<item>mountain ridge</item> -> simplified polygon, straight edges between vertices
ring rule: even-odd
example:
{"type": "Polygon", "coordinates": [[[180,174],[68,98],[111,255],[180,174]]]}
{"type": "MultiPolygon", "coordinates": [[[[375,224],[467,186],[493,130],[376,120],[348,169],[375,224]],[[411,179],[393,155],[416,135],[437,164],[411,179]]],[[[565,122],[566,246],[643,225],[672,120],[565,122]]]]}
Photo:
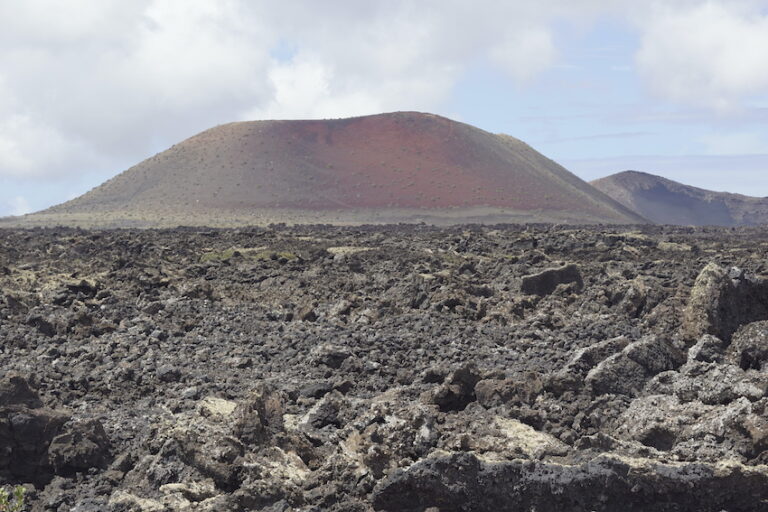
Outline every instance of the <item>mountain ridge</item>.
{"type": "Polygon", "coordinates": [[[768,198],[748,196],[735,193],[714,191],[688,185],[663,177],[640,171],[628,170],[589,182],[596,188],[633,211],[654,222],[662,224],[692,225],[701,226],[705,225],[728,226],[755,226],[768,223],[768,198]]]}

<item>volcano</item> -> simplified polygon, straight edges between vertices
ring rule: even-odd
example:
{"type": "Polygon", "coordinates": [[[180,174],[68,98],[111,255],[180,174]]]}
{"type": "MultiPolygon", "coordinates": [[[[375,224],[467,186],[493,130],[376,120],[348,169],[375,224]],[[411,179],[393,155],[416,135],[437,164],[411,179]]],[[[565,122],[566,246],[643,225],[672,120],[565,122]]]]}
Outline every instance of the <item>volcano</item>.
{"type": "Polygon", "coordinates": [[[755,226],[768,223],[768,198],[753,197],[739,194],[712,191],[687,185],[655,175],[636,171],[625,171],[592,182],[593,186],[643,217],[659,224],[705,226],[755,226]]]}
{"type": "Polygon", "coordinates": [[[240,122],[217,126],[192,137],[136,165],[76,199],[26,217],[27,222],[112,226],[215,225],[265,224],[278,222],[352,224],[426,221],[431,223],[500,222],[636,223],[647,221],[519,140],[431,114],[402,112],[335,120],[264,121],[240,122]]]}

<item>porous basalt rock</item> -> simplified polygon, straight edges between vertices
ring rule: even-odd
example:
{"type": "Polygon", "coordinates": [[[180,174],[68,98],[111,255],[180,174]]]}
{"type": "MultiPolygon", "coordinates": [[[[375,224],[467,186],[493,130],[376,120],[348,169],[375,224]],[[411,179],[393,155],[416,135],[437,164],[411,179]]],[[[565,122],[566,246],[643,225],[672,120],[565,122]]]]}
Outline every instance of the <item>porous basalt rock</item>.
{"type": "Polygon", "coordinates": [[[744,511],[757,510],[767,505],[765,487],[768,483],[768,474],[764,468],[751,468],[736,463],[715,465],[687,464],[660,464],[645,460],[636,460],[603,456],[581,465],[561,465],[544,462],[514,461],[503,463],[484,463],[472,454],[465,453],[431,457],[405,470],[396,473],[375,489],[373,503],[375,510],[412,512],[433,509],[456,511],[525,510],[590,510],[604,512],[619,510],[635,511],[658,510],[698,511],[705,510],[723,510],[744,511]]]}
{"type": "Polygon", "coordinates": [[[383,510],[628,510],[764,510],[768,494],[764,471],[768,458],[768,380],[762,312],[766,230],[658,227],[461,226],[441,229],[418,225],[381,227],[275,226],[270,228],[91,231],[71,229],[1,230],[0,235],[0,485],[28,484],[30,510],[209,512],[246,510],[364,512],[383,510]],[[564,266],[577,266],[581,281],[550,283],[529,295],[521,290],[522,279],[564,266]]]}
{"type": "Polygon", "coordinates": [[[581,272],[578,266],[574,264],[569,264],[561,267],[548,269],[536,274],[523,277],[521,286],[521,290],[524,294],[544,296],[553,293],[558,286],[572,284],[575,291],[580,291],[583,287],[583,280],[581,272]]]}
{"type": "Polygon", "coordinates": [[[467,365],[453,372],[447,377],[443,383],[431,391],[425,392],[422,398],[425,402],[437,405],[440,410],[444,412],[455,411],[461,411],[470,403],[476,400],[475,387],[482,377],[475,365],[467,365]]]}
{"type": "Polygon", "coordinates": [[[642,389],[650,378],[663,371],[675,369],[685,362],[685,354],[669,340],[653,336],[649,336],[639,341],[628,344],[619,352],[602,361],[587,374],[585,382],[595,394],[614,393],[632,395],[637,395],[642,389]]]}
{"type": "Polygon", "coordinates": [[[710,262],[699,274],[692,288],[684,314],[681,333],[686,339],[695,341],[705,334],[710,334],[728,342],[741,325],[761,320],[768,320],[768,281],[754,277],[742,271],[734,272],[710,262]]]}
{"type": "Polygon", "coordinates": [[[103,468],[107,466],[110,456],[110,442],[101,422],[95,420],[76,422],[66,425],[61,434],[53,438],[48,449],[49,459],[56,473],[62,475],[73,475],[79,472],[84,472],[92,468],[103,468]]]}
{"type": "Polygon", "coordinates": [[[15,374],[0,380],[0,467],[0,476],[5,474],[18,481],[39,483],[47,483],[54,475],[69,475],[106,465],[109,457],[109,439],[101,424],[96,420],[77,423],[70,422],[71,413],[64,411],[46,408],[35,391],[31,388],[27,380],[15,374]]]}
{"type": "Polygon", "coordinates": [[[738,330],[734,335],[730,345],[727,350],[726,359],[730,362],[739,366],[745,370],[751,369],[762,370],[768,361],[768,321],[761,321],[745,325],[738,330]]]}

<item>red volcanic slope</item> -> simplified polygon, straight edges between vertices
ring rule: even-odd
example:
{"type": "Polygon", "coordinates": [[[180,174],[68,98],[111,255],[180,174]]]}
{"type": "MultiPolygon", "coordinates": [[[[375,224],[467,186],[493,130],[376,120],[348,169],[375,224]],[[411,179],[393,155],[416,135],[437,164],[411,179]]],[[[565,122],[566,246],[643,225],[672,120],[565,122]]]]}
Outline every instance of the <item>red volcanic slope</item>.
{"type": "Polygon", "coordinates": [[[265,121],[233,123],[209,129],[135,166],[79,198],[50,209],[47,213],[103,212],[132,210],[189,212],[267,210],[337,211],[342,210],[397,210],[418,209],[439,210],[476,207],[504,208],[520,211],[541,210],[559,212],[606,222],[644,222],[641,218],[520,141],[504,135],[497,135],[438,116],[418,113],[395,113],[339,120],[265,121]]]}

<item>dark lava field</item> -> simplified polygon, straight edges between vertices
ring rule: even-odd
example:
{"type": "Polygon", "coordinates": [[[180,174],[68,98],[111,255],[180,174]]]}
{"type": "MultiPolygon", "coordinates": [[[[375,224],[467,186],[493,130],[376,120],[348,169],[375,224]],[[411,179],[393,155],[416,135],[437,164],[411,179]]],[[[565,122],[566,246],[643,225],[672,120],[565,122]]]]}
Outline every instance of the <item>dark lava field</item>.
{"type": "Polygon", "coordinates": [[[351,227],[279,227],[236,230],[87,231],[74,229],[0,230],[0,485],[25,485],[29,511],[127,512],[328,511],[768,511],[768,232],[758,229],[631,227],[472,226],[444,229],[423,226],[351,227]]]}

